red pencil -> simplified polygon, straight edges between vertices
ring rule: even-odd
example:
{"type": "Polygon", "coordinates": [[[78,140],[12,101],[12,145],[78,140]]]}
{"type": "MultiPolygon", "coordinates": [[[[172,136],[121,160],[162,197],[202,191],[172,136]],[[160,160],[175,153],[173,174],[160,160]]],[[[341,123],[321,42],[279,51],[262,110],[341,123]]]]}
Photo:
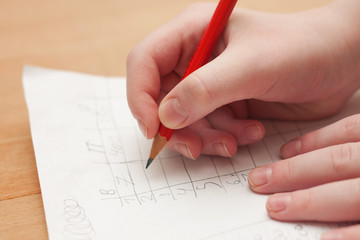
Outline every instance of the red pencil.
{"type": "MultiPolygon", "coordinates": [[[[237,0],[220,0],[216,9],[210,21],[210,22],[200,40],[198,47],[183,76],[181,80],[208,62],[209,59],[225,27],[237,0]]],[[[158,132],[153,141],[149,158],[146,167],[147,169],[151,163],[159,153],[169,140],[174,130],[173,129],[169,129],[164,126],[161,123],[158,132]]]]}

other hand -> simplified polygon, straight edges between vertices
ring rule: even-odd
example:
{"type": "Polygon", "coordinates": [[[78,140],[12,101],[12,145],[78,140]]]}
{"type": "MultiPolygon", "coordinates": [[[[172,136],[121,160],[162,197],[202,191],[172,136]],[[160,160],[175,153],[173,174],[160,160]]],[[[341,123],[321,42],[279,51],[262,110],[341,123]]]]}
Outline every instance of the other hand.
{"type": "MultiPolygon", "coordinates": [[[[269,165],[263,166],[251,171],[249,175],[249,185],[255,192],[264,193],[276,193],[268,198],[266,207],[270,217],[283,221],[313,221],[332,222],[355,221],[360,220],[360,113],[346,118],[316,131],[311,132],[289,142],[282,147],[281,153],[286,159],[269,165]]],[[[323,239],[359,239],[360,233],[360,224],[329,231],[323,235],[323,239]]]]}

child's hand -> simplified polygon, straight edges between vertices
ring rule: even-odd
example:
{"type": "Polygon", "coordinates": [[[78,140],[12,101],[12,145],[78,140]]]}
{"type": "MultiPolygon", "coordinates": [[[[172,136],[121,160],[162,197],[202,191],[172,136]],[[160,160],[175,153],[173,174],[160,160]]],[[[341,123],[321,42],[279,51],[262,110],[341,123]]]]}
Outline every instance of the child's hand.
{"type": "Polygon", "coordinates": [[[332,11],[333,5],[295,14],[280,15],[260,13],[238,9],[234,9],[224,33],[213,54],[214,59],[177,84],[191,59],[200,38],[216,6],[203,3],[191,6],[179,16],[150,35],[137,45],[129,55],[127,69],[127,91],[129,105],[145,136],[152,138],[156,134],[160,121],[167,127],[177,129],[169,142],[168,146],[191,158],[195,158],[201,153],[229,156],[235,153],[237,146],[258,141],[264,136],[265,129],[260,122],[247,118],[312,119],[326,116],[335,113],[360,85],[358,80],[360,61],[359,34],[356,24],[350,25],[351,15],[340,11],[332,11]]]}
{"type": "MultiPolygon", "coordinates": [[[[284,221],[327,221],[331,222],[354,221],[360,220],[360,114],[357,114],[316,131],[304,135],[284,145],[281,150],[282,156],[288,159],[255,169],[249,175],[249,184],[254,191],[261,193],[278,193],[269,197],[267,204],[268,213],[272,218],[284,221]]],[[[360,225],[351,227],[333,230],[332,234],[337,234],[342,237],[324,239],[358,239],[360,235],[360,225]]]]}

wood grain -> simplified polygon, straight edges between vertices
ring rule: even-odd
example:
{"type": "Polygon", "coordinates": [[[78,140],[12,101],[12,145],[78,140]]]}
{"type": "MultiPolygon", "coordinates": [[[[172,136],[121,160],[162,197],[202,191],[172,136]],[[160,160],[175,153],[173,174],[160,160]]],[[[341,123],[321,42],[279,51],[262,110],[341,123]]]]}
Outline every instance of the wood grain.
{"type": "MultiPolygon", "coordinates": [[[[0,133],[0,239],[47,239],[47,234],[44,214],[35,160],[30,133],[28,116],[21,83],[22,68],[25,64],[104,75],[125,75],[126,57],[131,48],[144,37],[159,26],[175,16],[194,1],[188,0],[167,1],[163,0],[110,0],[106,1],[94,0],[55,0],[51,1],[39,0],[13,0],[0,2],[0,133]]],[[[286,12],[309,8],[329,2],[328,0],[244,0],[238,2],[239,6],[262,11],[275,12],[286,12]]]]}
{"type": "Polygon", "coordinates": [[[47,239],[47,231],[43,207],[41,196],[41,194],[31,195],[17,198],[9,200],[4,200],[0,201],[0,239],[4,240],[37,239],[47,239]]]}

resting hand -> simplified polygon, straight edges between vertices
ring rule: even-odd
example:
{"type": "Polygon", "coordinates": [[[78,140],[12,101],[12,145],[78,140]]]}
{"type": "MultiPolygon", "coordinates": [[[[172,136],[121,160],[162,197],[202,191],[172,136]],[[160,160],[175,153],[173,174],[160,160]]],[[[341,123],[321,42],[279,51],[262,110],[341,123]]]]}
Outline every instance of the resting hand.
{"type": "MultiPolygon", "coordinates": [[[[284,145],[281,150],[282,156],[288,159],[254,169],[249,175],[249,183],[254,192],[265,193],[276,193],[268,198],[266,207],[270,216],[275,219],[283,221],[318,221],[335,222],[360,220],[360,114],[357,114],[316,131],[304,135],[284,145]]],[[[349,227],[332,230],[324,235],[322,239],[358,239],[360,235],[360,224],[349,227]],[[329,238],[335,235],[337,238],[329,238]]]]}

